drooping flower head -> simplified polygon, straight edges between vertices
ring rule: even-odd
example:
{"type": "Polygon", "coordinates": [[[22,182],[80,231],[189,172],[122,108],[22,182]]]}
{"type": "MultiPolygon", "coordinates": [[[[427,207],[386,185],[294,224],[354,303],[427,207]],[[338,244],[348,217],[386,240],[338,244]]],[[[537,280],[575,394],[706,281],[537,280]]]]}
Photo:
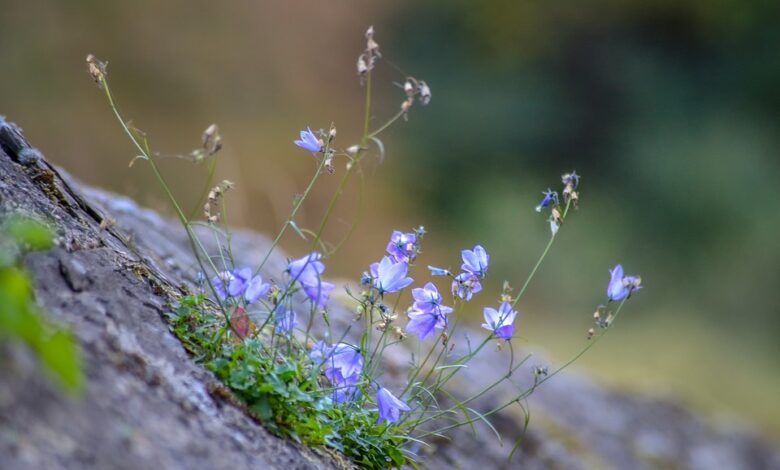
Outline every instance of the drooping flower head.
{"type": "Polygon", "coordinates": [[[244,294],[244,297],[248,305],[251,305],[268,292],[270,288],[270,284],[263,281],[262,275],[258,275],[251,278],[247,284],[244,294]]]}
{"type": "Polygon", "coordinates": [[[294,141],[294,144],[306,150],[313,152],[320,152],[321,148],[321,145],[319,140],[309,127],[306,129],[300,131],[300,139],[294,141]]]}
{"type": "Polygon", "coordinates": [[[511,305],[507,302],[503,302],[497,310],[490,307],[485,307],[483,311],[485,322],[482,327],[492,332],[497,337],[501,339],[508,340],[513,337],[514,323],[517,312],[512,309],[511,305]]]}
{"type": "Polygon", "coordinates": [[[371,266],[372,270],[373,282],[374,287],[379,291],[380,295],[399,291],[412,283],[413,279],[407,276],[408,268],[407,264],[403,262],[395,262],[389,257],[385,256],[378,264],[371,266]]]}
{"type": "Polygon", "coordinates": [[[296,312],[293,310],[285,309],[280,306],[278,306],[276,310],[276,333],[291,333],[295,327],[298,323],[296,316],[296,312]]]}
{"type": "Polygon", "coordinates": [[[536,212],[541,212],[542,209],[548,207],[550,204],[559,205],[558,193],[548,188],[547,190],[542,193],[544,196],[540,203],[536,207],[536,212]]]}
{"type": "Polygon", "coordinates": [[[404,402],[399,399],[386,389],[380,386],[376,394],[376,398],[378,409],[378,416],[377,425],[385,420],[391,423],[396,422],[400,419],[400,411],[410,411],[411,408],[404,402]]]}
{"type": "Polygon", "coordinates": [[[616,301],[621,300],[630,294],[641,288],[641,277],[633,275],[629,276],[624,276],[624,271],[622,265],[618,264],[613,269],[609,270],[610,274],[610,280],[607,289],[607,296],[609,300],[616,301]]]}
{"type": "Polygon", "coordinates": [[[470,272],[462,272],[453,278],[452,287],[452,294],[466,301],[470,301],[474,293],[479,293],[482,289],[482,287],[478,277],[474,274],[470,272]]]}
{"type": "Polygon", "coordinates": [[[462,270],[473,274],[480,279],[484,278],[487,272],[490,258],[485,249],[480,245],[475,245],[473,250],[463,250],[461,251],[463,263],[461,267],[462,270]]]}
{"type": "Polygon", "coordinates": [[[389,255],[397,262],[402,262],[409,263],[413,261],[417,254],[417,236],[414,232],[405,233],[395,230],[392,234],[386,249],[389,255]]]}
{"type": "Polygon", "coordinates": [[[293,280],[299,282],[308,298],[319,308],[323,308],[327,302],[331,291],[335,288],[334,284],[322,280],[321,276],[325,269],[325,265],[321,261],[321,254],[317,252],[313,252],[298,259],[289,262],[288,267],[286,271],[293,280]]]}

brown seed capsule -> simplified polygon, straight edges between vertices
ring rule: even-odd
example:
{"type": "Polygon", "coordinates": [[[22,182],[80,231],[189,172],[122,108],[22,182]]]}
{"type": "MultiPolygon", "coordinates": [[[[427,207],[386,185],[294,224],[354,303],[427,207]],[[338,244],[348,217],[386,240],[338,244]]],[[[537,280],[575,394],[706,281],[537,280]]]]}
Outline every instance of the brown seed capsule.
{"type": "Polygon", "coordinates": [[[595,334],[595,332],[594,328],[590,328],[587,333],[587,338],[588,340],[592,339],[595,334]]]}

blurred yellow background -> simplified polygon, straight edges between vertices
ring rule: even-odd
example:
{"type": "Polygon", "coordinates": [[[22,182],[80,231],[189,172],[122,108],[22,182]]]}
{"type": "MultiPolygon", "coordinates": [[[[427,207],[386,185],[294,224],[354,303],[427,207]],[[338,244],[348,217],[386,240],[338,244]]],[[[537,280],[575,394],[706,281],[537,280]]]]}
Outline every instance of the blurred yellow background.
{"type": "MultiPolygon", "coordinates": [[[[594,307],[602,301],[610,267],[621,261],[628,272],[641,274],[646,286],[632,301],[613,333],[578,364],[600,380],[641,392],[677,395],[696,409],[753,423],[774,439],[780,439],[780,363],[780,317],[779,168],[780,134],[780,4],[771,2],[634,0],[524,2],[408,1],[377,3],[358,2],[56,1],[23,2],[6,0],[0,3],[0,112],[19,124],[47,157],[87,183],[124,193],[153,208],[168,210],[145,165],[127,166],[134,155],[102,96],[86,74],[85,57],[89,52],[109,62],[108,75],[123,113],[148,134],[154,149],[169,156],[197,148],[202,130],[218,122],[225,142],[218,173],[238,184],[228,200],[231,224],[275,233],[316,167],[311,155],[291,145],[300,128],[338,126],[337,144],[346,148],[361,135],[363,94],[354,64],[364,45],[363,31],[373,23],[385,58],[375,73],[374,126],[396,112],[404,95],[397,85],[407,73],[428,81],[434,94],[429,107],[413,107],[409,120],[385,134],[386,158],[368,165],[361,224],[347,246],[328,265],[331,276],[354,279],[382,253],[391,230],[425,225],[429,232],[415,274],[422,279],[426,264],[457,268],[459,249],[481,242],[492,255],[491,281],[471,309],[476,322],[483,304],[494,304],[503,278],[519,286],[543,248],[549,230],[543,216],[533,212],[544,188],[559,186],[559,173],[575,169],[582,175],[581,209],[572,215],[522,304],[518,331],[529,343],[546,348],[554,359],[563,360],[582,346],[594,307]]],[[[192,206],[205,178],[204,169],[170,157],[163,163],[185,205],[192,206]]],[[[297,223],[315,228],[344,168],[335,175],[322,178],[297,223]]],[[[343,235],[357,208],[357,184],[348,189],[326,237],[335,242],[343,235]]],[[[292,235],[282,244],[290,255],[301,255],[305,247],[292,235]]]]}

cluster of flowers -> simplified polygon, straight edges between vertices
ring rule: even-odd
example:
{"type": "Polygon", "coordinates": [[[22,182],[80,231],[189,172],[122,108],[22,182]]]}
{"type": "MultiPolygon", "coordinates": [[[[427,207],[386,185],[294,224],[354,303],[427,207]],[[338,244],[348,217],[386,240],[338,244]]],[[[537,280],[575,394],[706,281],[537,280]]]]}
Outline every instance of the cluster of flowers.
{"type": "MultiPolygon", "coordinates": [[[[550,215],[548,219],[552,235],[555,236],[562,223],[565,216],[565,208],[562,213],[561,205],[561,201],[557,192],[549,188],[542,192],[543,196],[542,200],[536,207],[536,211],[540,212],[545,208],[550,208],[550,215]]],[[[568,208],[570,204],[577,207],[578,201],[578,193],[577,189],[580,181],[580,177],[576,172],[572,171],[571,173],[566,173],[561,176],[561,180],[564,185],[562,192],[564,202],[568,208]]]]}

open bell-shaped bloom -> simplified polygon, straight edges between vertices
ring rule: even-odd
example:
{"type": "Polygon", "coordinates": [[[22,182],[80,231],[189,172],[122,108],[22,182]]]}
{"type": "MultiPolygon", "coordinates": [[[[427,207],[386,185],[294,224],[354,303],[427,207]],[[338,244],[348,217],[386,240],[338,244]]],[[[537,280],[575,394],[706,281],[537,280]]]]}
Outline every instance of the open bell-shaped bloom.
{"type": "Polygon", "coordinates": [[[385,256],[376,266],[376,276],[373,282],[375,287],[379,290],[380,294],[390,293],[399,291],[412,283],[413,279],[407,276],[408,270],[408,265],[403,262],[395,262],[389,257],[385,256]]]}
{"type": "Polygon", "coordinates": [[[434,333],[436,329],[446,328],[447,322],[446,314],[450,313],[452,309],[447,307],[446,313],[440,313],[438,310],[424,311],[413,309],[407,313],[409,320],[405,328],[406,331],[417,336],[418,340],[423,341],[434,333]]]}
{"type": "Polygon", "coordinates": [[[487,272],[489,261],[489,256],[484,248],[480,245],[476,245],[472,250],[463,250],[461,251],[463,263],[461,267],[463,271],[469,272],[481,279],[484,278],[487,272]]]}
{"type": "Polygon", "coordinates": [[[377,424],[378,424],[385,420],[391,423],[396,422],[400,419],[400,411],[410,411],[411,408],[404,402],[399,399],[386,389],[380,386],[376,394],[376,398],[378,409],[378,417],[377,424]]]}
{"type": "Polygon", "coordinates": [[[501,339],[507,340],[511,339],[513,335],[514,323],[517,312],[512,309],[511,305],[507,302],[503,302],[497,310],[490,307],[485,307],[483,311],[485,322],[482,327],[492,332],[497,337],[501,339]]]}
{"type": "Polygon", "coordinates": [[[641,277],[633,275],[624,276],[624,271],[622,265],[618,264],[613,269],[609,270],[610,274],[610,280],[607,289],[607,297],[613,301],[618,301],[623,299],[630,294],[641,288],[641,277]]]}
{"type": "Polygon", "coordinates": [[[247,304],[254,304],[257,300],[268,292],[270,288],[270,284],[263,281],[262,275],[258,275],[251,278],[247,284],[244,295],[247,304]]]}
{"type": "Polygon", "coordinates": [[[294,144],[306,150],[313,152],[320,152],[321,148],[321,145],[319,140],[309,127],[306,129],[300,131],[300,139],[294,141],[294,144]]]}
{"type": "Polygon", "coordinates": [[[466,301],[470,301],[474,293],[479,293],[482,289],[482,287],[478,277],[474,274],[470,272],[462,272],[453,278],[452,287],[452,294],[466,301]]]}
{"type": "Polygon", "coordinates": [[[417,254],[417,245],[416,247],[417,238],[416,234],[412,232],[408,233],[404,233],[396,230],[392,234],[386,249],[392,258],[397,262],[404,262],[409,263],[413,261],[417,254]]]}

